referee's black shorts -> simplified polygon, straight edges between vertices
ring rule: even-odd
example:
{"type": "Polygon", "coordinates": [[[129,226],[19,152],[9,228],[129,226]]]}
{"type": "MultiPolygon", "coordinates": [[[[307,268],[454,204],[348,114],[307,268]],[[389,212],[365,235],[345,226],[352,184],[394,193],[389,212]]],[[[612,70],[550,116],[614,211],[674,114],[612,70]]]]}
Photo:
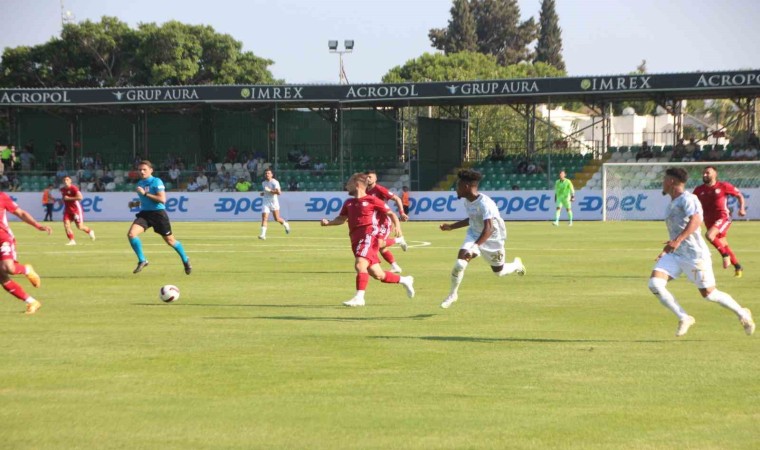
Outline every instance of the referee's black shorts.
{"type": "Polygon", "coordinates": [[[137,214],[133,224],[136,224],[146,229],[153,227],[154,232],[163,236],[168,236],[172,235],[171,223],[165,210],[156,210],[154,211],[141,211],[137,214]]]}

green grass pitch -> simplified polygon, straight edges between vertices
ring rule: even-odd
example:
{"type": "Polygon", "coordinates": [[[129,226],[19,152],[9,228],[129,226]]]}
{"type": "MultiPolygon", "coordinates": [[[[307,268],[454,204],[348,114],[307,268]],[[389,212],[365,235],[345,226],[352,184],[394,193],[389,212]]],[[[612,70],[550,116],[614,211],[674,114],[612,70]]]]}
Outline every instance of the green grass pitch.
{"type": "MultiPolygon", "coordinates": [[[[150,266],[137,276],[132,274],[136,261],[126,238],[128,223],[92,223],[99,239],[94,243],[77,230],[78,247],[68,247],[60,222],[50,238],[21,223],[14,223],[21,261],[33,264],[44,280],[37,290],[22,278],[18,281],[44,304],[35,316],[22,315],[23,303],[0,291],[0,447],[7,449],[89,448],[436,449],[488,448],[671,449],[757,448],[760,437],[760,335],[747,337],[732,313],[702,299],[685,277],[669,284],[672,291],[697,322],[686,337],[674,338],[677,320],[647,289],[647,278],[666,237],[664,222],[578,223],[555,228],[548,223],[508,223],[507,257],[522,256],[528,275],[496,278],[483,261],[473,260],[466,272],[457,303],[447,311],[438,307],[448,293],[450,271],[465,231],[440,232],[436,223],[414,222],[404,225],[410,251],[393,251],[405,273],[415,276],[416,298],[408,300],[401,286],[370,281],[365,308],[350,309],[340,304],[354,295],[354,273],[346,227],[321,228],[318,223],[294,222],[289,237],[278,224],[271,225],[267,241],[257,241],[258,223],[175,223],[173,228],[193,261],[194,273],[186,277],[178,256],[152,231],[142,235],[150,266]],[[160,303],[157,290],[167,283],[181,288],[181,300],[169,305],[160,303]]],[[[757,244],[759,223],[736,222],[728,238],[746,268],[744,278],[734,280],[732,270],[723,270],[713,249],[718,286],[760,316],[760,249],[757,244]]]]}

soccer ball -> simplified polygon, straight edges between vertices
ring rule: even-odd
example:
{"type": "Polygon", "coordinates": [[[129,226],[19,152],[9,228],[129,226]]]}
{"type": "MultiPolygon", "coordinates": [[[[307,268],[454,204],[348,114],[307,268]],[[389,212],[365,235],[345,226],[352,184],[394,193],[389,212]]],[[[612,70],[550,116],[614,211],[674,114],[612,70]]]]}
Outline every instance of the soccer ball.
{"type": "Polygon", "coordinates": [[[173,285],[165,285],[160,288],[159,297],[162,301],[166,303],[170,303],[175,301],[179,299],[180,295],[180,291],[178,287],[173,285]]]}

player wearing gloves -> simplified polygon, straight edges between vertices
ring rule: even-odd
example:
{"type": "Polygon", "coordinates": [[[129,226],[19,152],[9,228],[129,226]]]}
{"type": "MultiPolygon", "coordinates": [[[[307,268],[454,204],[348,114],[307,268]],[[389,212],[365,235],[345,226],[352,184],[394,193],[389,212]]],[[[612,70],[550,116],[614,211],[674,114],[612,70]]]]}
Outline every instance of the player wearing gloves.
{"type": "Polygon", "coordinates": [[[575,195],[574,187],[571,181],[566,178],[566,174],[564,170],[559,172],[559,178],[555,183],[555,199],[556,205],[555,218],[553,222],[554,227],[559,225],[560,214],[563,207],[567,210],[568,216],[569,226],[572,226],[573,222],[572,202],[575,200],[575,195]]]}
{"type": "Polygon", "coordinates": [[[448,296],[440,306],[447,309],[458,299],[458,289],[462,281],[466,267],[472,259],[482,255],[491,266],[492,271],[499,277],[513,273],[524,275],[526,270],[519,256],[510,263],[505,263],[505,250],[504,246],[507,235],[505,223],[500,216],[498,208],[491,198],[484,194],[478,192],[478,186],[482,176],[478,171],[466,169],[458,172],[458,179],[456,191],[458,197],[463,200],[469,218],[450,224],[443,224],[439,226],[442,231],[448,231],[468,226],[464,242],[460,249],[451,274],[451,288],[448,296]]]}

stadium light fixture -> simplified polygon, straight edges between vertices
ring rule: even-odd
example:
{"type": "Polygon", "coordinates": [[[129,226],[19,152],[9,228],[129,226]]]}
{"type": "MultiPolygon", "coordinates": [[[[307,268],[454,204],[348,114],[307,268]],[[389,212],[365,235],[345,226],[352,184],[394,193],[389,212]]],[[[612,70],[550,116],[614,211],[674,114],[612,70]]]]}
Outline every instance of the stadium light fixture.
{"type": "Polygon", "coordinates": [[[343,62],[343,54],[352,52],[355,45],[355,41],[351,39],[352,40],[344,40],[344,50],[339,50],[339,40],[328,40],[328,48],[331,53],[337,53],[339,56],[339,84],[348,84],[348,80],[346,74],[343,62]]]}

